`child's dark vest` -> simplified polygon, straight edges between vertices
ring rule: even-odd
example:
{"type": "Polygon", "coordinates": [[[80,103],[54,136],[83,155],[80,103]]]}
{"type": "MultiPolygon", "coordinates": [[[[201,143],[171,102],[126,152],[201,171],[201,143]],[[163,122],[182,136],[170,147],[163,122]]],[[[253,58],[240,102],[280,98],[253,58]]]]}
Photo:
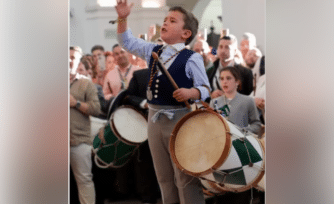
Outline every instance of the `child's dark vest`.
{"type": "MultiPolygon", "coordinates": [[[[175,91],[173,86],[165,75],[156,76],[159,74],[156,74],[152,82],[151,89],[153,96],[152,100],[148,100],[148,103],[152,104],[161,105],[170,105],[175,106],[179,105],[184,106],[186,105],[182,102],[177,102],[173,97],[173,92],[175,91]]],[[[185,71],[186,63],[190,57],[195,52],[187,49],[186,49],[179,53],[179,54],[168,69],[168,71],[180,89],[181,88],[193,88],[193,80],[187,78],[185,71]]],[[[163,45],[159,45],[154,47],[153,51],[157,53],[162,46],[163,45]]],[[[151,74],[152,64],[154,60],[152,56],[151,57],[149,67],[151,74]]],[[[157,70],[157,64],[153,69],[153,73],[157,70]]]]}

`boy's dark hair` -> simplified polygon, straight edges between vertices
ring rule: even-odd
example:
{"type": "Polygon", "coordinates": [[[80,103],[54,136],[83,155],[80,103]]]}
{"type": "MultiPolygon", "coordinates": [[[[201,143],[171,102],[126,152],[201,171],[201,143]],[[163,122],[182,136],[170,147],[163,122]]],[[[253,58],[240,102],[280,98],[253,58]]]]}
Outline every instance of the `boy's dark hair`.
{"type": "Polygon", "coordinates": [[[190,12],[189,12],[183,8],[178,6],[177,6],[170,8],[169,11],[177,11],[183,14],[184,25],[183,29],[191,30],[192,34],[185,42],[185,45],[187,45],[194,39],[197,34],[198,30],[198,23],[199,25],[197,18],[190,12]]]}
{"type": "Polygon", "coordinates": [[[92,47],[91,52],[92,53],[94,52],[92,51],[99,50],[100,50],[104,52],[104,47],[100,45],[96,45],[92,47]]]}
{"type": "Polygon", "coordinates": [[[239,71],[239,70],[236,69],[238,68],[231,66],[230,66],[223,68],[220,72],[220,76],[223,71],[228,71],[232,74],[236,81],[239,81],[238,90],[242,89],[241,88],[242,83],[241,79],[241,75],[239,71]]]}

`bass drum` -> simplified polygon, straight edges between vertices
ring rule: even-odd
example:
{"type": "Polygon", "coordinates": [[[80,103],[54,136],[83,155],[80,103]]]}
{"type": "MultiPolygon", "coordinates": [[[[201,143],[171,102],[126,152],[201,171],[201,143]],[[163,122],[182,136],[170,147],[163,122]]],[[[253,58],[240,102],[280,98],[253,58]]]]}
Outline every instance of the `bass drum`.
{"type": "Polygon", "coordinates": [[[121,106],[122,106],[123,99],[127,96],[127,94],[126,90],[122,90],[111,102],[109,106],[107,115],[107,119],[103,119],[91,116],[90,115],[91,127],[91,136],[94,137],[98,134],[101,128],[105,127],[110,119],[111,115],[115,110],[121,106]]]}
{"type": "Polygon", "coordinates": [[[120,106],[111,116],[110,121],[105,128],[101,130],[95,138],[93,142],[94,154],[95,152],[94,160],[97,166],[101,168],[119,168],[125,165],[141,144],[147,140],[147,127],[148,123],[144,116],[137,110],[129,106],[120,106]]]}
{"type": "Polygon", "coordinates": [[[199,177],[204,187],[211,192],[216,194],[220,194],[226,191],[239,192],[245,191],[258,184],[264,174],[264,148],[257,138],[253,134],[245,133],[238,127],[225,119],[219,114],[209,108],[207,109],[201,109],[191,112],[186,115],[178,122],[173,131],[170,141],[170,149],[172,160],[180,170],[192,176],[199,177]]]}

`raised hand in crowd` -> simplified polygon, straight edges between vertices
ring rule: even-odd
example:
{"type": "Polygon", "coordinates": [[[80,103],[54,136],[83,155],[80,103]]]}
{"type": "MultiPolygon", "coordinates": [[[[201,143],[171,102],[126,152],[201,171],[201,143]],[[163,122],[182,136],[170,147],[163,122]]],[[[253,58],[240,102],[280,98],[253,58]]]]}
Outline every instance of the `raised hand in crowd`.
{"type": "Polygon", "coordinates": [[[127,3],[127,0],[117,0],[117,6],[115,7],[118,15],[118,17],[122,19],[127,18],[127,16],[131,13],[131,9],[133,5],[133,4],[132,2],[129,6],[127,3]]]}

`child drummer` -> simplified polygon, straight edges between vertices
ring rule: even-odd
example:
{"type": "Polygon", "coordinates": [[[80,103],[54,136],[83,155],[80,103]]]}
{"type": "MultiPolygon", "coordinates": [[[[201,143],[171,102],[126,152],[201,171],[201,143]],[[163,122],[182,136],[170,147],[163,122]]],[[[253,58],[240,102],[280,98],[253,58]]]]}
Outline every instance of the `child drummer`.
{"type": "Polygon", "coordinates": [[[202,190],[199,179],[185,174],[180,171],[172,161],[169,150],[169,141],[171,133],[179,120],[191,110],[184,106],[184,101],[200,99],[204,101],[209,95],[210,87],[204,66],[203,59],[199,54],[185,48],[185,45],[189,44],[196,35],[198,28],[198,21],[192,14],[180,7],[174,7],[170,9],[161,28],[161,39],[167,44],[164,46],[147,42],[132,35],[131,30],[127,28],[127,18],[130,14],[132,5],[128,5],[126,0],[118,0],[116,8],[118,15],[118,40],[121,46],[129,52],[140,57],[148,62],[150,71],[150,75],[147,90],[147,98],[149,106],[148,140],[156,174],[162,194],[162,199],[164,204],[172,204],[176,203],[189,204],[205,204],[202,190]],[[156,65],[157,63],[152,56],[152,52],[156,52],[175,81],[180,88],[175,91],[172,85],[168,80],[166,76],[161,74],[156,65]]]}

